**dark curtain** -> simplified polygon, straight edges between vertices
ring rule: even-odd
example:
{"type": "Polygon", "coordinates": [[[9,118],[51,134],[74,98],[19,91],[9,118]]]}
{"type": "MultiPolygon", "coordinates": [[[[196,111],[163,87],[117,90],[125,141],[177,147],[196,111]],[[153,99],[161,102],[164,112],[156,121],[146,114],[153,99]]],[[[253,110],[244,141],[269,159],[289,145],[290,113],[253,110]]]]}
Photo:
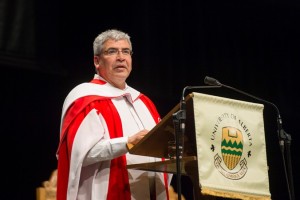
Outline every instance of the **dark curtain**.
{"type": "Polygon", "coordinates": [[[34,1],[32,0],[25,1],[19,0],[1,0],[0,4],[0,64],[2,67],[7,66],[24,66],[24,64],[29,68],[33,67],[36,55],[36,20],[34,10],[34,1]]]}
{"type": "MultiPolygon", "coordinates": [[[[2,71],[2,109],[4,118],[2,121],[3,141],[10,146],[4,148],[3,162],[5,166],[5,180],[13,191],[18,191],[16,199],[34,199],[35,187],[40,186],[41,182],[49,178],[50,173],[56,166],[55,152],[58,145],[60,114],[64,98],[75,85],[90,80],[94,72],[92,48],[92,42],[99,33],[110,28],[116,28],[129,33],[133,43],[133,71],[127,83],[148,95],[156,104],[162,116],[166,115],[179,101],[184,87],[190,85],[204,85],[203,80],[205,76],[211,76],[226,84],[274,103],[279,108],[285,131],[292,136],[292,160],[295,189],[299,184],[299,163],[296,152],[296,144],[299,137],[296,132],[300,112],[298,102],[298,72],[300,49],[299,35],[300,3],[292,0],[232,1],[184,1],[180,0],[152,1],[87,1],[51,0],[0,0],[0,64],[2,71]]],[[[276,111],[272,106],[265,104],[264,115],[271,193],[274,200],[288,199],[287,188],[277,132],[276,111]]],[[[225,88],[215,90],[196,90],[204,93],[261,103],[251,98],[225,88]]],[[[8,190],[1,194],[4,200],[10,198],[12,191],[8,190]]],[[[183,191],[188,197],[190,191],[185,187],[183,191]]],[[[188,187],[189,181],[184,178],[184,186],[188,187]]]]}

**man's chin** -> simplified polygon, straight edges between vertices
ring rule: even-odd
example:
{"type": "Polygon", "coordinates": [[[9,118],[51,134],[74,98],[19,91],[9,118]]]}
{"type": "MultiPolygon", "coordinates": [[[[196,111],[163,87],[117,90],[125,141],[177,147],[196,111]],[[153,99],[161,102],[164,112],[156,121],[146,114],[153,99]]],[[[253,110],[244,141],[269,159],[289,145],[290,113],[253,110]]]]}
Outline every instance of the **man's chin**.
{"type": "Polygon", "coordinates": [[[123,79],[126,80],[128,78],[129,74],[128,72],[124,73],[125,72],[116,74],[116,76],[115,77],[119,79],[123,79]]]}

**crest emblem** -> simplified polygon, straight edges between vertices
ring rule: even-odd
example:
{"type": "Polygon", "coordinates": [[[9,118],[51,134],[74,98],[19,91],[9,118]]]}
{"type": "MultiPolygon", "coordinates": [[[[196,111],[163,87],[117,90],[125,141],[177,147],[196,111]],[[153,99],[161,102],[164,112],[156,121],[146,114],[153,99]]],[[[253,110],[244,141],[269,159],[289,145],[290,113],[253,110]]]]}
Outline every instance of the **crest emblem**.
{"type": "Polygon", "coordinates": [[[223,127],[222,130],[222,134],[221,151],[223,160],[227,168],[230,170],[234,169],[236,167],[240,160],[243,152],[243,136],[241,132],[241,131],[236,128],[232,127],[223,127]]]}

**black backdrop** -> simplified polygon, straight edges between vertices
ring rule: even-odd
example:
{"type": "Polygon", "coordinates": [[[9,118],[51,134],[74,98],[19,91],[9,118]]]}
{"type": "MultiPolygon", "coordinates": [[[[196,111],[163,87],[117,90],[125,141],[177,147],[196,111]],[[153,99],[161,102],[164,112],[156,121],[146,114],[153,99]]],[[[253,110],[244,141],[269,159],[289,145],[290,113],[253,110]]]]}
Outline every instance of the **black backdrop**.
{"type": "MultiPolygon", "coordinates": [[[[116,28],[129,33],[133,43],[133,71],[128,83],[151,97],[156,104],[162,117],[179,102],[183,87],[189,85],[204,85],[203,80],[205,76],[212,76],[224,83],[272,102],[278,106],[282,116],[284,130],[292,136],[291,148],[295,191],[297,197],[299,182],[299,163],[296,152],[299,137],[296,132],[299,119],[299,106],[297,101],[299,86],[296,70],[300,63],[299,54],[299,34],[300,4],[296,1],[277,0],[231,1],[212,0],[196,1],[167,0],[163,1],[89,1],[29,0],[25,2],[21,0],[0,0],[0,55],[2,103],[2,169],[4,179],[0,180],[5,186],[0,195],[0,199],[35,199],[35,187],[40,186],[42,181],[46,180],[56,165],[55,151],[58,146],[60,114],[63,101],[68,92],[76,85],[93,77],[94,70],[92,60],[92,43],[97,34],[109,28],[116,28]]],[[[276,113],[273,107],[265,105],[264,114],[271,194],[274,200],[288,199],[288,195],[282,159],[279,149],[276,122],[276,113]]],[[[256,102],[250,98],[224,88],[212,91],[206,90],[200,92],[256,102]]],[[[188,189],[184,189],[183,193],[189,193],[188,189]]]]}

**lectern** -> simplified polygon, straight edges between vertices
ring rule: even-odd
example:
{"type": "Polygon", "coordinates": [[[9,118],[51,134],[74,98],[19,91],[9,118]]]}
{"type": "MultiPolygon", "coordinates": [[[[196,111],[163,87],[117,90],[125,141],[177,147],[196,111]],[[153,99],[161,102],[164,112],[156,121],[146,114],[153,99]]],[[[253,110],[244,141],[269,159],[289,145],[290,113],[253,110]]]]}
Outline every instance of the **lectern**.
{"type": "Polygon", "coordinates": [[[181,144],[183,144],[183,153],[181,159],[168,160],[168,142],[176,138],[178,142],[178,121],[174,120],[173,116],[177,116],[178,111],[182,111],[180,103],[172,109],[139,143],[133,146],[128,144],[129,153],[139,155],[161,158],[166,158],[164,162],[146,163],[132,165],[128,165],[128,168],[148,171],[165,172],[189,176],[193,184],[193,193],[194,199],[213,199],[217,196],[237,199],[270,200],[269,182],[264,129],[263,110],[264,106],[260,104],[198,93],[191,93],[185,99],[185,115],[184,119],[185,130],[180,133],[184,133],[180,139],[181,144]]]}
{"type": "MultiPolygon", "coordinates": [[[[162,172],[171,173],[176,174],[176,160],[168,158],[168,141],[174,141],[175,137],[175,131],[172,116],[176,112],[180,109],[180,105],[178,103],[171,111],[136,145],[128,144],[129,153],[139,155],[161,158],[166,158],[166,160],[161,162],[146,163],[138,164],[132,164],[127,166],[128,169],[134,169],[147,171],[162,172]]],[[[194,199],[204,199],[215,199],[211,196],[203,197],[200,192],[200,188],[199,183],[197,155],[195,133],[195,128],[193,102],[193,95],[189,94],[186,98],[186,125],[184,137],[183,156],[180,160],[181,160],[181,174],[189,177],[193,184],[194,199]]]]}

